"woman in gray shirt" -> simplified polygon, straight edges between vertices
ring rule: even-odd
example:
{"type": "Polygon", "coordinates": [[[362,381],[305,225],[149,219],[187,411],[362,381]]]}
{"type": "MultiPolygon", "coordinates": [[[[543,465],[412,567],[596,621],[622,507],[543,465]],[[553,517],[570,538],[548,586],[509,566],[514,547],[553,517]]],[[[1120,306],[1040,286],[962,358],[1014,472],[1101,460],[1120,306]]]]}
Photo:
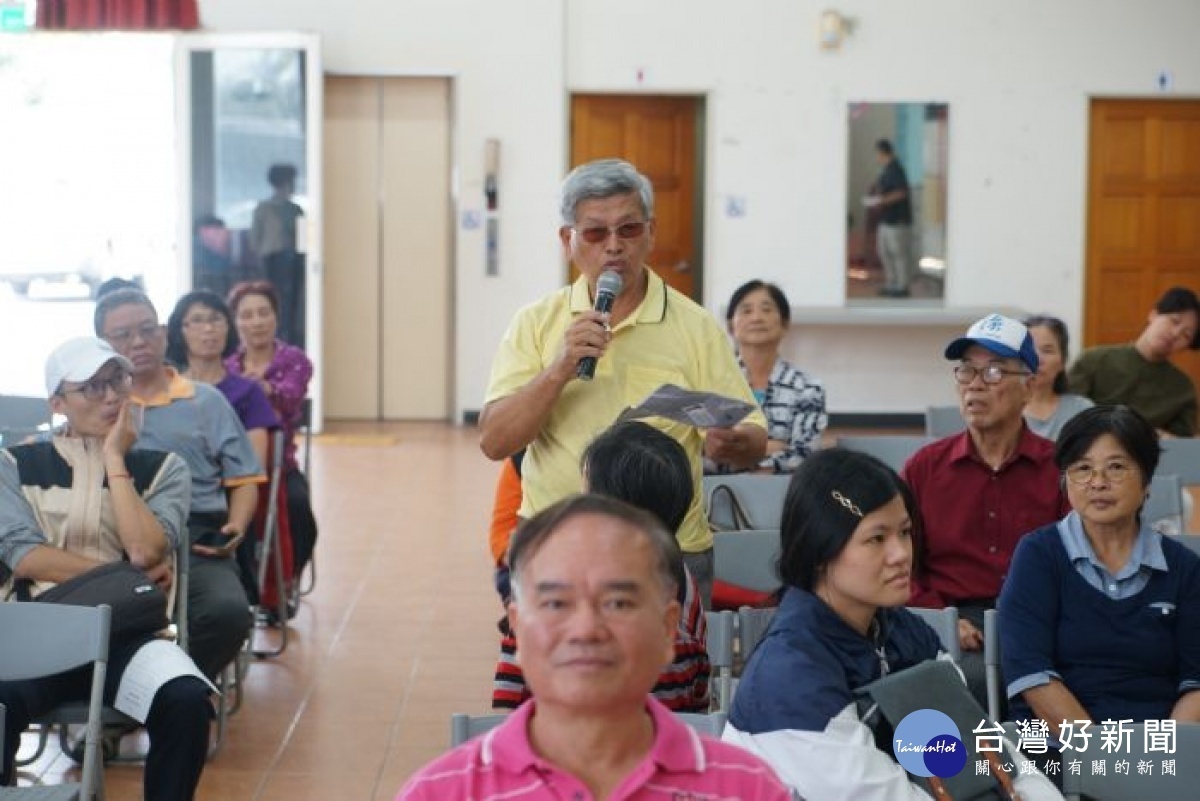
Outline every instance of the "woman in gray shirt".
{"type": "Polygon", "coordinates": [[[1039,359],[1039,368],[1031,382],[1032,394],[1024,409],[1025,422],[1033,432],[1047,439],[1056,440],[1063,426],[1078,413],[1094,405],[1092,401],[1084,396],[1068,393],[1065,366],[1068,356],[1069,337],[1065,324],[1058,318],[1047,315],[1036,315],[1025,318],[1024,322],[1033,338],[1039,359]]]}

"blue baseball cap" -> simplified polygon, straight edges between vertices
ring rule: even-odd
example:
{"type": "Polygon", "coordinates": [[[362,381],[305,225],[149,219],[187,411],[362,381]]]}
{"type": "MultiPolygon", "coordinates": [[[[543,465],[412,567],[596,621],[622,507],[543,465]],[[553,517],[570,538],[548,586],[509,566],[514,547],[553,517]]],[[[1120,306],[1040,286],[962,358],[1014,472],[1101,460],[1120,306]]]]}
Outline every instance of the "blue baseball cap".
{"type": "Polygon", "coordinates": [[[973,345],[978,345],[1002,357],[1019,359],[1033,372],[1037,373],[1039,361],[1033,341],[1026,326],[1014,319],[998,314],[991,314],[974,323],[964,336],[954,340],[945,348],[945,358],[949,360],[961,359],[966,350],[973,345]]]}

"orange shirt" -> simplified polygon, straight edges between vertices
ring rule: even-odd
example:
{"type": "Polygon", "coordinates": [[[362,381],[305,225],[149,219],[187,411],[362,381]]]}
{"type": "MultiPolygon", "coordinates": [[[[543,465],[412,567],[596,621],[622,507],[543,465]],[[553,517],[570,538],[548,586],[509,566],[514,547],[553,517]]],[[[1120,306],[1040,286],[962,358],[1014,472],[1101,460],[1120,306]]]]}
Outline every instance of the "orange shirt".
{"type": "Polygon", "coordinates": [[[489,545],[496,564],[501,565],[506,563],[506,554],[511,537],[518,523],[518,511],[522,502],[523,494],[521,478],[511,457],[504,460],[497,482],[489,534],[489,545]]]}

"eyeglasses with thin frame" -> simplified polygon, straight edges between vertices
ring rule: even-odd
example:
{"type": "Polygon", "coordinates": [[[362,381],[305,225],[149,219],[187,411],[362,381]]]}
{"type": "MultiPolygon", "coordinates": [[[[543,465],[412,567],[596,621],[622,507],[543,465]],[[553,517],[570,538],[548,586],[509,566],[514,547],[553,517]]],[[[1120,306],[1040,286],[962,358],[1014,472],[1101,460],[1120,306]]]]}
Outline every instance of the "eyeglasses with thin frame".
{"type": "Polygon", "coordinates": [[[146,323],[134,328],[119,328],[105,334],[102,337],[115,347],[120,347],[132,343],[135,338],[139,337],[144,340],[149,340],[159,334],[161,327],[158,323],[146,323]]]}
{"type": "Polygon", "coordinates": [[[132,377],[130,373],[122,371],[107,378],[95,377],[77,387],[60,389],[60,394],[75,393],[81,394],[88,401],[99,401],[106,398],[109,388],[119,397],[126,397],[131,392],[132,377]]]}
{"type": "Polygon", "coordinates": [[[959,384],[968,385],[973,382],[976,376],[981,376],[985,384],[994,385],[998,384],[1008,375],[1027,376],[1032,374],[1028,371],[1008,370],[998,364],[992,363],[980,368],[970,364],[963,363],[954,367],[953,372],[954,378],[959,384]]]}
{"type": "Polygon", "coordinates": [[[213,313],[206,316],[199,316],[186,319],[182,322],[185,328],[207,328],[227,327],[227,322],[225,317],[219,313],[213,313]]]}
{"type": "Polygon", "coordinates": [[[583,228],[571,227],[583,240],[591,244],[598,244],[606,241],[613,232],[620,239],[626,240],[638,238],[645,232],[647,221],[637,221],[624,223],[613,227],[601,226],[583,228]]]}
{"type": "Polygon", "coordinates": [[[1091,484],[1098,475],[1106,482],[1113,485],[1121,484],[1133,473],[1134,467],[1124,462],[1115,461],[1101,466],[1094,466],[1085,462],[1076,463],[1067,467],[1064,473],[1069,482],[1077,486],[1086,486],[1091,484]]]}

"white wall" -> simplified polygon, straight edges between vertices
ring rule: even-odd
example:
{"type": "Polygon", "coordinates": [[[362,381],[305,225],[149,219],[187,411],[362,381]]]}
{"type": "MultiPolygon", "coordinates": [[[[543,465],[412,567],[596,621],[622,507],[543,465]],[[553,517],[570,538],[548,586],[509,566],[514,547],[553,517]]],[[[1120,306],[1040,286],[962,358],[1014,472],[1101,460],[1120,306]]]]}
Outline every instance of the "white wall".
{"type": "MultiPolygon", "coordinates": [[[[827,0],[594,0],[340,0],[200,0],[203,23],[218,30],[298,28],[320,32],[328,71],[380,73],[448,72],[456,75],[461,206],[480,207],[483,139],[503,139],[501,276],[484,277],[481,234],[458,232],[458,409],[479,408],[495,343],[515,309],[560,283],[564,274],[554,238],[554,195],[566,161],[567,95],[573,91],[704,93],[708,99],[705,304],[717,311],[737,284],[756,276],[778,280],[798,307],[843,305],[846,109],[849,101],[945,101],[951,105],[947,306],[1013,307],[1058,313],[1079,333],[1082,316],[1088,101],[1091,96],[1157,96],[1155,77],[1164,68],[1174,77],[1170,96],[1200,96],[1200,4],[1193,0],[915,0],[845,0],[831,5],[858,23],[840,53],[817,48],[817,19],[827,0]],[[746,217],[729,220],[721,211],[729,193],[746,198],[746,217]]],[[[936,394],[946,381],[939,345],[954,332],[942,324],[910,328],[823,326],[799,329],[786,348],[804,368],[826,379],[832,411],[915,411],[946,396],[936,394]],[[875,377],[895,376],[880,393],[875,377]]]]}

